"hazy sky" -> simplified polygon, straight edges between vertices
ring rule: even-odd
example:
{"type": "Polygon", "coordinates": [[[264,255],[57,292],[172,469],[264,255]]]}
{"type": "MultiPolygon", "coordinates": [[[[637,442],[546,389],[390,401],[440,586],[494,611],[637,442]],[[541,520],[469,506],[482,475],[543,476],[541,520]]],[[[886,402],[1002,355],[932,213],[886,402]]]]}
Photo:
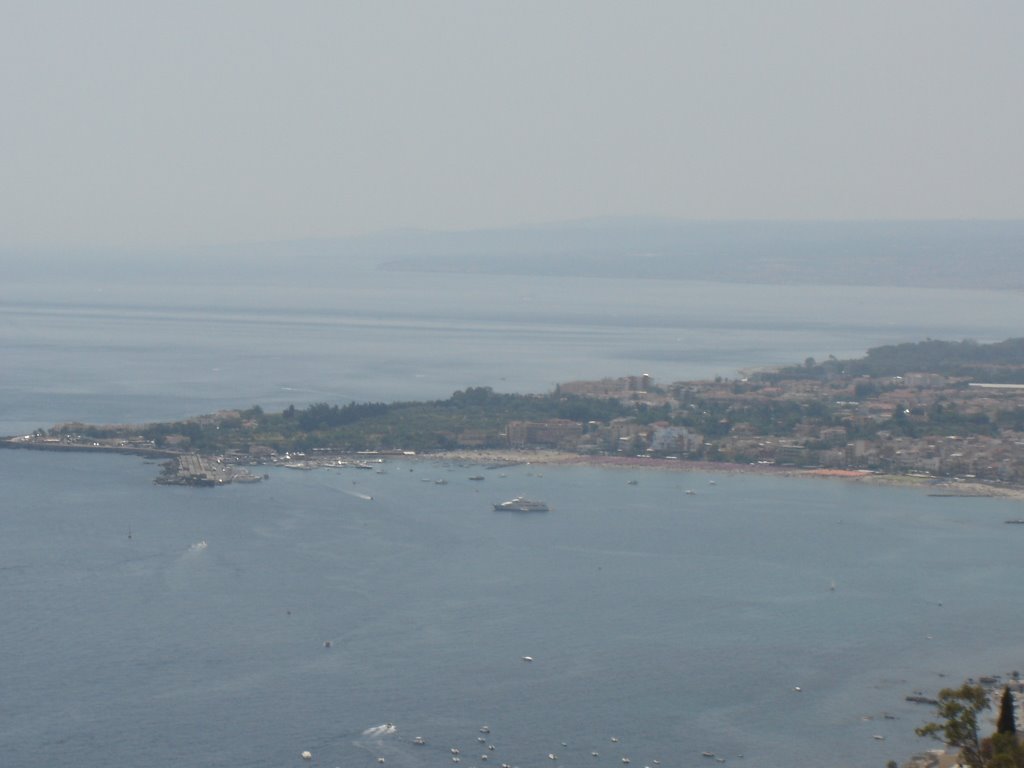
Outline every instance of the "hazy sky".
{"type": "Polygon", "coordinates": [[[463,229],[605,215],[647,215],[691,219],[1022,218],[1024,210],[1024,3],[940,0],[581,2],[326,1],[0,2],[0,245],[165,245],[337,235],[398,227],[463,229]]]}

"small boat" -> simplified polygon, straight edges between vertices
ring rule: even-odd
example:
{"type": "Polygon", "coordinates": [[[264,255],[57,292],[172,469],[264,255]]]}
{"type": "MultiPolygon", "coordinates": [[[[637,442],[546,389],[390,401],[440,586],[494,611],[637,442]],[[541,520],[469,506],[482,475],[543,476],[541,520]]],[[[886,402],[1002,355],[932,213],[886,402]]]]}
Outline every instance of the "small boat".
{"type": "Polygon", "coordinates": [[[480,475],[469,476],[469,480],[474,481],[481,481],[485,480],[485,476],[480,475]]]}
{"type": "Polygon", "coordinates": [[[494,504],[493,507],[495,511],[532,512],[548,512],[549,508],[547,504],[543,502],[530,500],[523,497],[516,497],[510,500],[494,504]]]}
{"type": "Polygon", "coordinates": [[[312,759],[312,755],[310,751],[306,750],[305,750],[301,752],[301,758],[308,761],[312,759]]]}
{"type": "Polygon", "coordinates": [[[522,656],[521,659],[525,662],[532,662],[534,661],[533,657],[529,656],[522,656]]]}
{"type": "Polygon", "coordinates": [[[413,739],[413,743],[416,745],[425,745],[426,743],[425,739],[421,736],[417,736],[413,739]]]}
{"type": "Polygon", "coordinates": [[[490,730],[489,726],[485,725],[480,727],[479,732],[485,734],[489,734],[490,730]]]}
{"type": "MultiPolygon", "coordinates": [[[[1005,521],[1006,524],[1019,524],[1024,525],[1024,519],[1010,519],[1005,521]]],[[[130,534],[129,537],[130,539],[130,534]]]]}
{"type": "Polygon", "coordinates": [[[686,495],[696,495],[696,493],[695,491],[691,489],[687,489],[685,492],[686,495]]]}
{"type": "Polygon", "coordinates": [[[630,762],[630,758],[626,757],[622,757],[620,761],[624,764],[629,764],[630,762]]]}
{"type": "Polygon", "coordinates": [[[638,485],[638,481],[634,479],[630,479],[632,480],[627,481],[627,484],[633,486],[638,485]]]}

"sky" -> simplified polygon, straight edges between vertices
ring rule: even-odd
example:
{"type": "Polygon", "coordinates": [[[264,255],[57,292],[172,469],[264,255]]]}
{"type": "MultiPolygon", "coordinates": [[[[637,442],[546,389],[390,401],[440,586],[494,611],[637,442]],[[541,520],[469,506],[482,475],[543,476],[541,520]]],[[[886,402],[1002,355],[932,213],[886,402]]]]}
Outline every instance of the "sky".
{"type": "Polygon", "coordinates": [[[0,2],[0,246],[137,247],[329,237],[396,229],[463,230],[605,216],[645,216],[692,220],[1024,219],[1024,2],[1010,1],[887,0],[734,2],[557,0],[388,2],[219,0],[0,2]]]}

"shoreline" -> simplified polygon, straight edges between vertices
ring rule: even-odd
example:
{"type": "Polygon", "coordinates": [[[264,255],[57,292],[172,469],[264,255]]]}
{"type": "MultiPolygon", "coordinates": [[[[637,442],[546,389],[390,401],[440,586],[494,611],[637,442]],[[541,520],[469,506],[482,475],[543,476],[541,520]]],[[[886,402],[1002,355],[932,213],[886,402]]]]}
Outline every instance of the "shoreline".
{"type": "MultiPolygon", "coordinates": [[[[824,479],[892,486],[913,487],[929,491],[930,496],[952,498],[977,498],[990,497],[1024,501],[1024,486],[988,483],[971,479],[945,478],[919,474],[888,474],[865,470],[806,468],[768,464],[746,464],[637,456],[584,455],[555,449],[459,449],[417,454],[365,453],[330,454],[334,458],[342,456],[361,461],[371,458],[393,458],[398,455],[405,459],[461,463],[476,466],[495,467],[525,464],[548,465],[575,465],[627,470],[638,469],[678,472],[705,472],[723,474],[754,474],[801,478],[824,479]]],[[[154,459],[178,459],[191,453],[135,446],[125,446],[43,443],[15,438],[0,438],[0,448],[63,452],[84,452],[131,455],[154,459]]],[[[246,466],[262,466],[266,463],[243,457],[232,462],[246,466]]],[[[314,468],[319,462],[315,459],[308,468],[314,468]]]]}
{"type": "Polygon", "coordinates": [[[830,469],[767,465],[619,456],[589,456],[554,450],[491,450],[476,451],[457,450],[419,454],[411,458],[439,461],[450,461],[482,466],[506,466],[519,464],[592,466],[619,469],[645,469],[676,472],[707,472],[725,474],[756,474],[815,479],[843,480],[849,482],[894,486],[914,487],[931,491],[935,497],[1005,498],[1024,501],[1024,487],[992,484],[971,480],[961,480],[918,475],[904,475],[877,473],[867,470],[830,469]]]}

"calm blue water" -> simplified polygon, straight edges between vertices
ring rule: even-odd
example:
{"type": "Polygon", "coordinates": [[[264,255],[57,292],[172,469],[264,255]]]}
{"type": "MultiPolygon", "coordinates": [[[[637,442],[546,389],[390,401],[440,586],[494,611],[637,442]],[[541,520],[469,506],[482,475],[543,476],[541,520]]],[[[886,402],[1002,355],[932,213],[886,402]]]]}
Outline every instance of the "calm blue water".
{"type": "MultiPolygon", "coordinates": [[[[562,766],[669,766],[706,765],[704,749],[727,757],[729,764],[816,766],[878,766],[927,746],[911,733],[928,713],[902,697],[964,678],[1020,667],[1021,623],[1012,607],[1021,575],[1017,530],[1002,521],[1021,516],[1020,504],[994,499],[934,499],[919,491],[771,477],[521,466],[487,471],[484,483],[467,481],[479,468],[395,461],[382,474],[354,471],[274,472],[268,483],[206,490],[157,487],[151,481],[158,468],[137,458],[0,451],[0,615],[4,616],[4,653],[0,655],[0,744],[4,765],[298,766],[306,748],[319,766],[451,766],[449,747],[460,747],[464,766],[542,766],[554,752],[562,766]],[[553,512],[531,516],[495,514],[489,505],[518,493],[546,499],[553,512]],[[365,732],[389,721],[399,729],[389,736],[365,732]],[[475,740],[486,722],[493,754],[475,740]]],[[[255,284],[242,289],[133,286],[4,286],[0,291],[0,432],[14,433],[68,419],[124,422],[189,415],[227,406],[443,396],[468,384],[537,391],[560,380],[649,370],[661,381],[722,373],[750,364],[856,353],[873,344],[925,337],[996,339],[1018,334],[1014,295],[867,289],[769,289],[758,287],[419,276],[388,283],[364,273],[349,284],[293,293],[255,284]]]]}
{"type": "Polygon", "coordinates": [[[381,475],[355,470],[275,471],[267,484],[204,490],[157,487],[150,482],[156,469],[137,458],[4,452],[0,457],[4,501],[0,553],[5,652],[0,658],[0,739],[8,765],[298,765],[303,748],[324,765],[449,766],[449,746],[461,748],[464,764],[483,766],[477,728],[490,724],[491,762],[541,766],[551,751],[566,765],[618,766],[623,755],[640,765],[699,766],[704,749],[750,764],[820,765],[824,751],[835,765],[878,766],[923,747],[912,731],[926,713],[902,698],[917,688],[934,693],[945,681],[1019,666],[1022,621],[1012,609],[1020,576],[1020,543],[1002,520],[1021,514],[1018,504],[992,499],[934,499],[915,491],[770,477],[696,474],[524,466],[487,471],[484,483],[467,480],[479,469],[395,461],[381,475]],[[551,514],[528,516],[493,513],[489,504],[521,492],[550,501],[551,514]],[[362,732],[390,721],[398,733],[374,738],[362,732]]]}
{"type": "Polygon", "coordinates": [[[0,292],[0,434],[16,434],[63,420],[116,423],[179,418],[252,403],[276,410],[309,403],[442,398],[468,386],[490,385],[499,391],[545,392],[559,382],[648,372],[660,382],[734,375],[742,368],[800,362],[808,356],[859,357],[868,347],[927,338],[997,340],[1022,335],[1019,293],[812,286],[791,287],[661,281],[384,273],[356,269],[344,283],[265,284],[246,274],[236,284],[3,283],[0,292]]]}

